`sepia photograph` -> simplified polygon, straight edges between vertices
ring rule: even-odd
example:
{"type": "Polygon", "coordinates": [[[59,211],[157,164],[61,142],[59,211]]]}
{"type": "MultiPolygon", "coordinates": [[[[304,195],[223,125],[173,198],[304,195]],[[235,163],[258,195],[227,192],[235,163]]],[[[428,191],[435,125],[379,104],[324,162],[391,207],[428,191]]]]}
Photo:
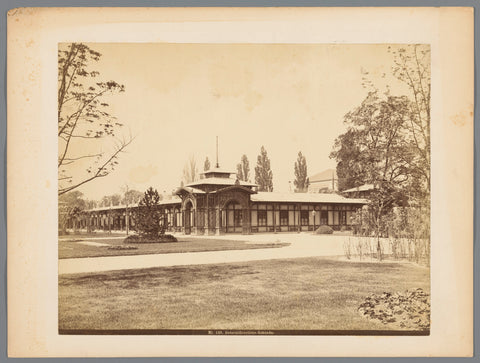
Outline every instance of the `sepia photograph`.
{"type": "Polygon", "coordinates": [[[474,9],[466,7],[122,8],[19,8],[8,11],[7,94],[7,207],[8,357],[404,357],[471,356],[473,352],[473,245],[474,9]]]}
{"type": "Polygon", "coordinates": [[[430,45],[422,44],[261,44],[65,43],[58,44],[58,182],[59,334],[148,334],[429,335],[430,325],[430,45]]]}

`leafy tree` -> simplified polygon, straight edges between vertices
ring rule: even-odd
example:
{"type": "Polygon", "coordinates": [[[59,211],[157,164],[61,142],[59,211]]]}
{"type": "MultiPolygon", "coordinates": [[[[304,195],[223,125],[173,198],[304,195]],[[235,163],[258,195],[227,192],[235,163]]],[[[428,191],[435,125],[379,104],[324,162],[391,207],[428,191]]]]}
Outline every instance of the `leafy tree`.
{"type": "Polygon", "coordinates": [[[126,191],[122,199],[122,204],[127,205],[133,205],[139,203],[139,201],[143,198],[144,194],[144,193],[141,192],[133,189],[126,191]]]}
{"type": "Polygon", "coordinates": [[[86,202],[83,197],[83,193],[79,191],[71,191],[73,192],[66,193],[60,196],[58,201],[59,207],[58,209],[59,213],[59,226],[64,234],[66,232],[67,224],[70,219],[74,220],[74,228],[76,227],[75,220],[87,206],[86,202]]]}
{"type": "Polygon", "coordinates": [[[294,192],[307,192],[309,183],[307,169],[307,165],[305,156],[299,151],[297,159],[294,166],[294,171],[295,177],[294,184],[296,188],[294,192]]]}
{"type": "Polygon", "coordinates": [[[133,139],[115,139],[116,133],[122,126],[108,111],[109,104],[105,102],[105,96],[125,91],[125,86],[113,81],[100,81],[95,79],[100,73],[90,68],[91,64],[99,61],[101,57],[100,53],[81,43],[72,43],[67,45],[60,45],[58,53],[58,140],[59,144],[58,163],[58,194],[61,195],[73,190],[97,178],[104,177],[114,170],[118,163],[118,156],[130,144],[133,139]],[[111,139],[115,145],[110,152],[104,151],[105,139],[111,139]]]}
{"type": "Polygon", "coordinates": [[[86,209],[92,209],[97,208],[98,203],[97,202],[96,200],[85,200],[86,205],[86,209]]]}
{"type": "Polygon", "coordinates": [[[262,145],[260,154],[257,158],[257,165],[255,168],[255,182],[258,186],[260,191],[265,191],[269,192],[273,191],[273,175],[272,171],[270,167],[270,160],[267,155],[267,151],[265,149],[262,145]]]}
{"type": "Polygon", "coordinates": [[[198,178],[198,172],[195,158],[192,154],[187,162],[184,167],[183,172],[183,177],[182,182],[183,180],[184,184],[188,184],[197,180],[198,178]]]}
{"type": "Polygon", "coordinates": [[[210,170],[211,165],[209,160],[207,156],[204,163],[204,171],[206,171],[210,170]]]}
{"type": "Polygon", "coordinates": [[[164,227],[160,226],[161,214],[159,208],[160,196],[157,190],[150,187],[144,194],[143,198],[139,201],[139,206],[136,210],[134,215],[135,223],[135,228],[141,237],[154,238],[164,233],[164,227]]]}
{"type": "Polygon", "coordinates": [[[247,157],[244,153],[241,158],[241,162],[237,164],[237,178],[242,181],[249,181],[250,173],[249,162],[247,157]]]}
{"type": "Polygon", "coordinates": [[[333,152],[329,155],[337,160],[337,174],[339,178],[341,190],[358,186],[365,183],[370,183],[376,185],[386,182],[396,186],[396,188],[405,189],[413,175],[413,171],[410,167],[413,157],[410,146],[411,140],[407,126],[411,113],[410,102],[406,96],[399,97],[389,96],[385,99],[379,98],[376,93],[371,93],[358,108],[346,115],[344,121],[348,127],[347,132],[341,135],[336,139],[333,152]]]}
{"type": "Polygon", "coordinates": [[[112,195],[104,196],[101,201],[101,205],[105,207],[113,206],[117,206],[120,205],[122,198],[120,194],[114,194],[112,195]]]}

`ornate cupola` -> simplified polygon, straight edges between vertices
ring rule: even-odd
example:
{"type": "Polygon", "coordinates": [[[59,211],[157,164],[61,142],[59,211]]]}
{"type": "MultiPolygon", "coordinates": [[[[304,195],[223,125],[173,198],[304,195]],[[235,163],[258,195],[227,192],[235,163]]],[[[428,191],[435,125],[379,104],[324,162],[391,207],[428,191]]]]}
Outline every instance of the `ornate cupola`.
{"type": "Polygon", "coordinates": [[[235,171],[220,168],[218,157],[218,137],[217,135],[216,144],[216,162],[215,167],[208,170],[200,174],[200,179],[196,181],[192,182],[177,190],[177,194],[180,195],[183,193],[193,193],[198,192],[202,193],[206,192],[209,193],[218,191],[228,187],[237,186],[245,189],[251,192],[256,192],[255,190],[256,184],[238,180],[235,171]]]}

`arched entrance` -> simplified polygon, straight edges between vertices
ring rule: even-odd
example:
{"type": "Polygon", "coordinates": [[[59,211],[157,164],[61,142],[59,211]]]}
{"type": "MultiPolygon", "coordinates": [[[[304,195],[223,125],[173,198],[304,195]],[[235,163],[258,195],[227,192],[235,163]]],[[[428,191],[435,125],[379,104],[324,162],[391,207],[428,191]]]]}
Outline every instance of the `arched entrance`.
{"type": "Polygon", "coordinates": [[[225,211],[225,219],[224,224],[226,233],[243,233],[243,212],[241,204],[234,200],[232,200],[226,204],[225,211]]]}
{"type": "Polygon", "coordinates": [[[184,230],[185,234],[191,234],[192,230],[192,228],[194,225],[194,220],[193,205],[191,201],[190,200],[186,202],[184,212],[184,230]]]}

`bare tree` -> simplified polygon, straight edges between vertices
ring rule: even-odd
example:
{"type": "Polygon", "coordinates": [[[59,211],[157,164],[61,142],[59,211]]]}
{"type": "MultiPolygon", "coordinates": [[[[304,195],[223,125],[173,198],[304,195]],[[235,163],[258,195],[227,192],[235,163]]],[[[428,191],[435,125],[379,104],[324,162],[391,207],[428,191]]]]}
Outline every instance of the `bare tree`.
{"type": "Polygon", "coordinates": [[[58,54],[58,137],[59,142],[58,165],[58,194],[61,195],[95,179],[106,176],[115,169],[118,163],[118,157],[132,141],[134,137],[124,138],[116,138],[116,133],[123,125],[116,120],[108,111],[109,104],[105,102],[105,97],[111,94],[125,92],[125,86],[113,81],[95,81],[100,72],[90,69],[90,64],[100,61],[100,53],[81,43],[72,43],[67,45],[61,45],[58,54]],[[105,138],[111,138],[113,142],[113,148],[109,151],[104,150],[105,138]]]}
{"type": "Polygon", "coordinates": [[[184,184],[188,184],[197,180],[198,178],[198,172],[195,158],[192,154],[187,162],[184,167],[183,172],[183,177],[182,182],[183,180],[184,184]]]}
{"type": "Polygon", "coordinates": [[[415,158],[411,167],[415,169],[416,173],[424,179],[424,187],[430,192],[430,95],[431,85],[430,56],[430,47],[426,45],[413,44],[392,52],[394,56],[394,61],[393,74],[401,81],[408,85],[411,91],[413,98],[411,105],[411,115],[409,119],[409,127],[412,138],[411,146],[415,153],[415,158]]]}

